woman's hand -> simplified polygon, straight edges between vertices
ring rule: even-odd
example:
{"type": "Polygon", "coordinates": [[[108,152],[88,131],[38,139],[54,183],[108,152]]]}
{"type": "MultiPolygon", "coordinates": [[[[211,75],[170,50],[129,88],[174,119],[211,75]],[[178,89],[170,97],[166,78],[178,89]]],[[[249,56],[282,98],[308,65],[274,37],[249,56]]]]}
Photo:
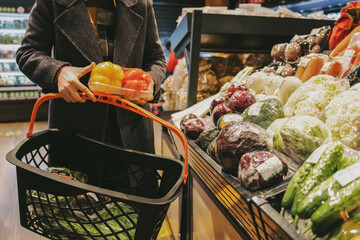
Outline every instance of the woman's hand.
{"type": "Polygon", "coordinates": [[[87,66],[82,68],[70,66],[65,66],[60,69],[57,76],[56,80],[58,87],[59,92],[61,96],[65,101],[69,103],[73,103],[77,102],[84,103],[86,100],[80,97],[78,91],[79,90],[85,93],[89,97],[91,101],[96,102],[96,99],[93,93],[86,86],[81,83],[79,79],[88,73],[92,71],[95,66],[95,62],[93,62],[87,66]]]}

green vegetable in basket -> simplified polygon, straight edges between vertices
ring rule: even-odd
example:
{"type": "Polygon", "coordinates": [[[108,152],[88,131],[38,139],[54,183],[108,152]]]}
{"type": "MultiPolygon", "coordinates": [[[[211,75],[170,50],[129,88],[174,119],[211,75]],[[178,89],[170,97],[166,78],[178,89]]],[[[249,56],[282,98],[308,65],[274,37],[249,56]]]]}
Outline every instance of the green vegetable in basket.
{"type": "Polygon", "coordinates": [[[49,167],[47,170],[48,172],[65,177],[69,179],[78,181],[82,183],[86,183],[88,180],[88,175],[85,173],[79,171],[71,170],[65,167],[49,167]]]}
{"type": "Polygon", "coordinates": [[[319,184],[327,179],[332,176],[332,174],[336,171],[337,163],[341,160],[343,156],[344,148],[341,142],[331,142],[324,145],[324,150],[321,155],[321,156],[315,164],[309,173],[305,180],[301,185],[299,191],[295,194],[294,202],[292,206],[291,213],[294,217],[297,213],[297,208],[299,204],[310,191],[319,184]]]}
{"type": "Polygon", "coordinates": [[[87,193],[86,196],[80,195],[76,197],[52,196],[52,199],[72,199],[72,201],[62,201],[59,207],[54,207],[58,201],[50,201],[51,209],[48,202],[42,201],[42,204],[34,204],[35,209],[30,212],[30,218],[32,218],[36,225],[44,230],[46,234],[57,237],[58,236],[66,238],[69,237],[79,239],[102,239],[101,234],[106,235],[110,235],[114,232],[124,231],[116,236],[110,236],[105,239],[132,239],[134,238],[138,215],[131,206],[125,204],[120,202],[115,203],[103,200],[99,202],[95,194],[91,193],[87,193]],[[82,236],[80,235],[90,235],[93,237],[82,236]]]}

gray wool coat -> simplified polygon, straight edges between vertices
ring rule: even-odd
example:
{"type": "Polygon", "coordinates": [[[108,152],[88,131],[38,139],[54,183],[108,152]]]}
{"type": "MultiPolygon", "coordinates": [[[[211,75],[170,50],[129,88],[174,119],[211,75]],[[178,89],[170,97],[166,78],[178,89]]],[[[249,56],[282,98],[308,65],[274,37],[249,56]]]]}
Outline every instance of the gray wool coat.
{"type": "MultiPolygon", "coordinates": [[[[91,24],[84,0],[37,0],[30,15],[28,27],[20,48],[17,53],[17,62],[22,72],[46,92],[58,92],[54,79],[59,69],[66,64],[78,67],[88,66],[92,62],[99,63],[103,61],[97,38],[91,24]]],[[[114,52],[113,62],[125,67],[137,67],[150,72],[154,81],[154,95],[159,93],[161,83],[165,74],[166,65],[164,55],[159,37],[152,5],[152,0],[117,0],[115,27],[114,52]]],[[[97,140],[104,141],[105,129],[108,113],[108,105],[101,103],[93,103],[89,101],[85,103],[67,103],[62,99],[56,99],[50,101],[49,114],[49,127],[73,131],[97,140]]],[[[154,152],[152,121],[123,109],[116,108],[117,119],[123,147],[148,152],[154,152]]],[[[81,79],[84,84],[88,83],[89,73],[81,79]]],[[[143,107],[148,109],[148,103],[143,107]]]]}

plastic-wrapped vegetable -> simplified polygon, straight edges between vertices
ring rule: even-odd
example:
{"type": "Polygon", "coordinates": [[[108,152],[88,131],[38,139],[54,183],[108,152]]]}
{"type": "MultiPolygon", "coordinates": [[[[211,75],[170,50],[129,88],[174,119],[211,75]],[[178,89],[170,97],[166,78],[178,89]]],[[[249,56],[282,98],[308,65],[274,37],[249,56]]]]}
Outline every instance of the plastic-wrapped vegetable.
{"type": "Polygon", "coordinates": [[[216,128],[215,128],[208,130],[201,133],[198,138],[196,142],[199,147],[204,151],[206,152],[207,149],[211,142],[217,137],[220,132],[220,130],[216,128]]]}
{"type": "Polygon", "coordinates": [[[271,150],[272,146],[272,140],[269,134],[262,128],[252,123],[248,122],[234,122],[225,126],[221,131],[217,139],[216,146],[216,157],[219,161],[223,167],[224,171],[229,172],[235,175],[238,168],[239,161],[243,154],[248,152],[265,150],[271,150]]]}
{"type": "MultiPolygon", "coordinates": [[[[296,194],[293,205],[291,211],[292,215],[295,216],[298,212],[298,208],[299,204],[312,189],[327,179],[331,177],[333,173],[337,170],[337,165],[342,160],[344,148],[340,141],[337,142],[330,142],[324,145],[324,150],[321,152],[320,150],[320,157],[310,171],[304,182],[300,186],[299,190],[296,194]]],[[[312,158],[305,160],[308,162],[312,161],[314,162],[312,158]]]]}
{"type": "MultiPolygon", "coordinates": [[[[350,168],[350,172],[339,174],[340,173],[335,173],[337,180],[343,187],[339,191],[334,194],[334,196],[328,199],[312,214],[311,219],[313,223],[315,228],[325,229],[331,227],[335,223],[341,220],[344,214],[348,214],[357,209],[360,205],[359,197],[360,191],[360,164],[356,163],[354,167],[354,165],[350,168]]],[[[323,236],[320,233],[319,236],[323,236]]]]}
{"type": "Polygon", "coordinates": [[[246,109],[243,114],[243,120],[245,121],[252,122],[256,124],[265,129],[267,129],[273,121],[279,118],[283,118],[284,117],[282,104],[277,100],[273,98],[271,98],[255,103],[246,109]]]}
{"type": "Polygon", "coordinates": [[[236,113],[229,113],[227,114],[226,114],[221,117],[220,118],[217,123],[217,127],[220,131],[221,130],[228,124],[232,122],[241,121],[243,121],[243,117],[240,114],[236,113]]]}
{"type": "Polygon", "coordinates": [[[266,82],[269,77],[268,74],[267,74],[263,72],[255,72],[247,78],[247,83],[248,87],[252,90],[257,94],[261,93],[264,91],[265,85],[266,82]]]}
{"type": "MultiPolygon", "coordinates": [[[[311,217],[312,213],[316,211],[323,203],[323,202],[332,197],[343,187],[336,179],[334,175],[317,185],[301,200],[297,208],[297,212],[301,218],[307,218],[311,217]]],[[[345,174],[352,170],[357,165],[353,165],[355,160],[345,157],[346,161],[348,161],[351,165],[344,169],[341,169],[334,174],[338,175],[345,174]]]]}
{"type": "Polygon", "coordinates": [[[351,213],[351,218],[345,222],[341,225],[340,234],[340,239],[343,240],[353,240],[355,236],[356,237],[359,237],[360,235],[360,209],[359,207],[352,215],[351,213]]]}
{"type": "Polygon", "coordinates": [[[278,151],[282,153],[284,153],[284,149],[285,149],[282,138],[280,134],[280,130],[282,126],[282,124],[288,120],[287,118],[279,118],[272,122],[271,125],[267,128],[267,132],[272,136],[273,142],[273,148],[278,151]]]}
{"type": "Polygon", "coordinates": [[[358,148],[360,144],[360,96],[360,83],[352,87],[348,90],[334,97],[326,108],[326,124],[331,131],[334,139],[340,140],[346,145],[352,148],[358,148]]]}
{"type": "Polygon", "coordinates": [[[264,90],[267,95],[275,95],[277,91],[277,90],[282,84],[284,80],[284,78],[280,76],[275,75],[271,75],[273,76],[270,76],[265,84],[264,90]]]}
{"type": "Polygon", "coordinates": [[[279,87],[276,92],[276,96],[277,95],[280,97],[282,105],[283,104],[285,104],[290,96],[296,89],[302,85],[302,81],[299,79],[295,77],[289,76],[290,77],[285,77],[284,80],[279,87]]]}
{"type": "Polygon", "coordinates": [[[344,91],[349,87],[349,83],[345,80],[335,80],[332,76],[324,75],[318,75],[313,77],[308,81],[304,83],[294,91],[288,99],[284,107],[284,113],[286,117],[291,117],[295,115],[305,115],[317,117],[323,120],[324,109],[335,95],[344,91]]]}
{"type": "Polygon", "coordinates": [[[288,168],[286,163],[278,157],[269,152],[265,151],[256,151],[254,152],[250,152],[243,155],[240,160],[238,171],[238,178],[242,186],[248,189],[255,190],[269,187],[281,182],[288,172],[288,168]]]}
{"type": "Polygon", "coordinates": [[[305,161],[315,149],[331,139],[331,133],[327,126],[320,120],[314,117],[308,116],[294,116],[282,124],[280,131],[280,135],[283,142],[284,149],[283,150],[287,155],[295,160],[301,161],[305,161]]]}

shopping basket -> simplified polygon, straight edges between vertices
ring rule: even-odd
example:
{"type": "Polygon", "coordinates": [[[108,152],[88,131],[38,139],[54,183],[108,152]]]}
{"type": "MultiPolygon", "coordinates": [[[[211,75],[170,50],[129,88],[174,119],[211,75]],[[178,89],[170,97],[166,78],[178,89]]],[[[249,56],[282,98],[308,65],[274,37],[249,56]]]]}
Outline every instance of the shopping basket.
{"type": "MultiPolygon", "coordinates": [[[[16,166],[20,215],[20,221],[22,226],[34,232],[52,239],[136,239],[141,240],[156,239],[171,202],[179,196],[186,181],[187,175],[187,158],[188,154],[186,138],[176,127],[161,119],[132,103],[119,97],[105,94],[96,94],[97,101],[121,107],[156,121],[175,133],[183,143],[184,149],[184,161],[122,148],[93,140],[77,134],[56,129],[49,129],[32,135],[37,108],[45,101],[55,98],[59,98],[60,94],[46,94],[37,101],[34,107],[27,137],[5,156],[8,161],[16,166]],[[86,173],[88,177],[87,183],[66,178],[49,172],[48,168],[60,166],[77,172],[86,173]]],[[[82,98],[89,100],[85,95],[81,94],[82,98]]]]}

